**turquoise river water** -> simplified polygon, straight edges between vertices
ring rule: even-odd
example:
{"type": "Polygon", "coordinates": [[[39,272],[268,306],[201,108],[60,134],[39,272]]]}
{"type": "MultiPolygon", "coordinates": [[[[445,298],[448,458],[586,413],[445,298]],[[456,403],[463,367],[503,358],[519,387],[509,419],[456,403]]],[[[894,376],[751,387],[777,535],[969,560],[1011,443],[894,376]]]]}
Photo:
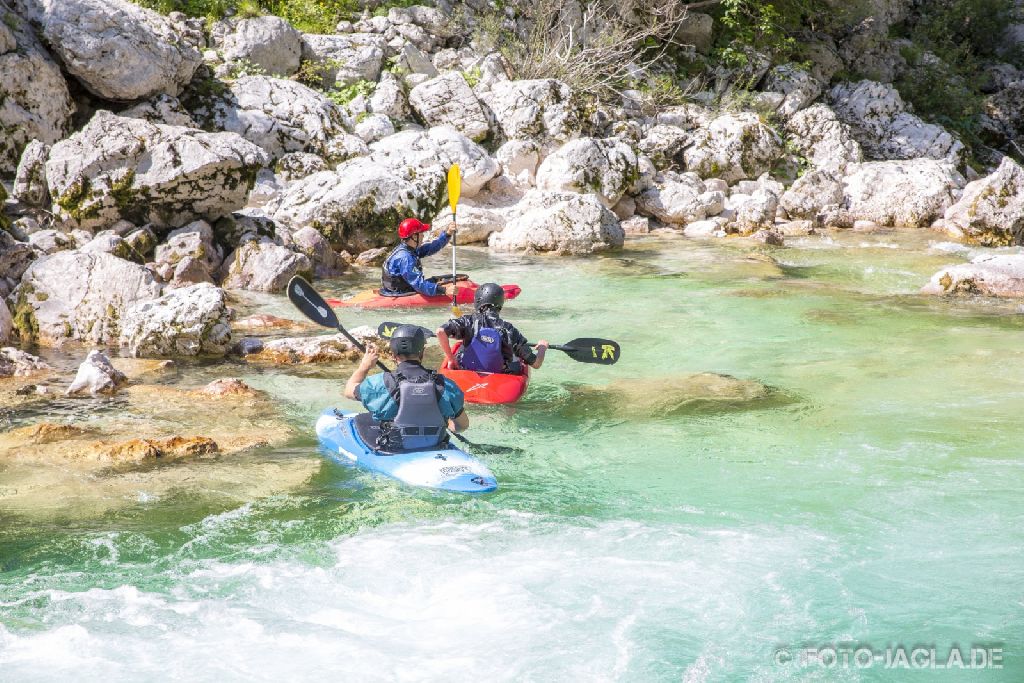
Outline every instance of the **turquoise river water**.
{"type": "MultiPolygon", "coordinates": [[[[583,260],[492,255],[481,249],[460,249],[460,267],[481,281],[517,282],[525,292],[504,311],[532,340],[598,336],[619,340],[624,354],[616,366],[581,365],[554,351],[519,406],[471,409],[473,441],[518,446],[518,454],[481,455],[500,480],[497,493],[477,498],[418,491],[332,462],[318,453],[311,425],[324,406],[351,405],[338,396],[351,365],[322,369],[195,363],[172,380],[193,387],[222,376],[237,376],[273,396],[293,434],[287,444],[194,465],[168,465],[121,497],[97,506],[87,486],[54,485],[46,506],[0,495],[0,681],[472,680],[585,681],[1024,680],[1024,313],[1017,303],[926,297],[916,292],[940,265],[966,260],[973,252],[923,231],[791,238],[787,248],[767,251],[742,240],[707,242],[657,237],[632,239],[620,253],[583,260]],[[887,667],[885,650],[935,648],[939,665],[952,647],[995,652],[999,668],[947,671],[887,667]],[[831,665],[829,650],[872,648],[878,659],[831,665]],[[174,486],[149,487],[161,476],[178,478],[174,486]],[[306,475],[277,480],[301,464],[306,475]]],[[[81,420],[90,410],[118,414],[117,398],[10,411],[3,429],[40,420],[81,420]]],[[[324,294],[350,294],[374,279],[370,271],[317,284],[324,294]]],[[[249,300],[253,309],[299,319],[282,296],[249,300]]],[[[0,489],[16,490],[21,472],[0,460],[0,489]]],[[[369,311],[347,311],[345,325],[376,324],[384,318],[369,311]]],[[[416,311],[403,319],[433,326],[444,312],[416,311]]]]}

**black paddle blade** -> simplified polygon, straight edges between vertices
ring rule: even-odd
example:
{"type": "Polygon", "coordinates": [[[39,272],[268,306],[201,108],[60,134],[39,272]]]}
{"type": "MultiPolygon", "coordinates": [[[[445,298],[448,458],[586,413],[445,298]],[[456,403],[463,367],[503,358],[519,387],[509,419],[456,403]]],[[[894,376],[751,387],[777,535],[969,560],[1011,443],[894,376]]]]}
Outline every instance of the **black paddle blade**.
{"type": "Polygon", "coordinates": [[[618,343],[611,340],[595,338],[578,338],[570,341],[565,344],[551,347],[563,351],[577,362],[606,365],[615,364],[620,358],[620,348],[618,343]]]}
{"type": "Polygon", "coordinates": [[[287,295],[291,302],[308,318],[314,322],[323,326],[335,329],[339,328],[339,322],[335,313],[309,283],[300,276],[294,276],[287,285],[287,295]]]}
{"type": "MultiPolygon", "coordinates": [[[[386,339],[390,339],[394,332],[400,326],[404,323],[390,322],[382,322],[377,329],[377,335],[382,338],[386,339]]],[[[417,326],[424,334],[427,338],[436,336],[433,330],[421,326],[417,326]]]]}

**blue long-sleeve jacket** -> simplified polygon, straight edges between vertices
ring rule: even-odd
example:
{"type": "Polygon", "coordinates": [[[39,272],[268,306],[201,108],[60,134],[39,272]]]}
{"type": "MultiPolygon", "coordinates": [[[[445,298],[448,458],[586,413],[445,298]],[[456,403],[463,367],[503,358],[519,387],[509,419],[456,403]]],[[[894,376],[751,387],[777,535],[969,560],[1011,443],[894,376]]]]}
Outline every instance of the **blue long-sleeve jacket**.
{"type": "Polygon", "coordinates": [[[382,267],[382,280],[381,295],[397,295],[409,291],[401,287],[402,280],[412,289],[426,296],[437,296],[439,285],[426,279],[423,274],[420,258],[435,254],[447,245],[449,238],[446,231],[436,239],[413,250],[401,242],[392,252],[385,261],[382,267]]]}

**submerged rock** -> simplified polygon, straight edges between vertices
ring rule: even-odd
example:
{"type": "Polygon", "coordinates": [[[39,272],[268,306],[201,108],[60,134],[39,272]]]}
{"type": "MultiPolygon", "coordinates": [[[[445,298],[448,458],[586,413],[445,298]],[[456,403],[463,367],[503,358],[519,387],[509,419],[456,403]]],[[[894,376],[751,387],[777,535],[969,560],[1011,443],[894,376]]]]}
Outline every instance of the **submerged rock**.
{"type": "Polygon", "coordinates": [[[646,379],[619,380],[602,387],[574,387],[570,389],[570,399],[560,407],[560,413],[570,418],[591,417],[615,417],[625,419],[657,419],[693,413],[722,412],[760,407],[775,394],[772,389],[758,382],[714,373],[701,373],[696,375],[646,379]]]}
{"type": "Polygon", "coordinates": [[[194,393],[211,398],[222,398],[228,396],[242,396],[252,398],[265,397],[265,393],[254,389],[238,378],[222,378],[214,381],[201,388],[194,391],[194,393]]]}
{"type": "Polygon", "coordinates": [[[288,365],[345,361],[353,362],[362,358],[362,352],[357,349],[341,334],[323,336],[283,338],[264,342],[262,347],[258,352],[244,356],[246,360],[281,365],[288,365]]]}
{"type": "Polygon", "coordinates": [[[127,381],[126,375],[118,370],[112,365],[110,360],[101,350],[95,350],[90,351],[84,362],[80,365],[75,378],[65,393],[69,396],[87,392],[92,396],[115,393],[119,387],[127,381]]]}

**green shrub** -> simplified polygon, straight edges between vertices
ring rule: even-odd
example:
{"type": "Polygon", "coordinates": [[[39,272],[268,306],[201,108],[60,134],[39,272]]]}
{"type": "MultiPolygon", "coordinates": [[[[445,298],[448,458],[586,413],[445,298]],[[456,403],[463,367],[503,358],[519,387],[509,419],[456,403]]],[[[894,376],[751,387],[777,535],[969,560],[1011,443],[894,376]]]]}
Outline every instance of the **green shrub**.
{"type": "Polygon", "coordinates": [[[370,81],[365,80],[361,80],[350,85],[341,87],[335,87],[326,92],[327,97],[340,106],[346,105],[357,97],[361,95],[367,98],[371,96],[375,88],[376,84],[370,81]]]}

